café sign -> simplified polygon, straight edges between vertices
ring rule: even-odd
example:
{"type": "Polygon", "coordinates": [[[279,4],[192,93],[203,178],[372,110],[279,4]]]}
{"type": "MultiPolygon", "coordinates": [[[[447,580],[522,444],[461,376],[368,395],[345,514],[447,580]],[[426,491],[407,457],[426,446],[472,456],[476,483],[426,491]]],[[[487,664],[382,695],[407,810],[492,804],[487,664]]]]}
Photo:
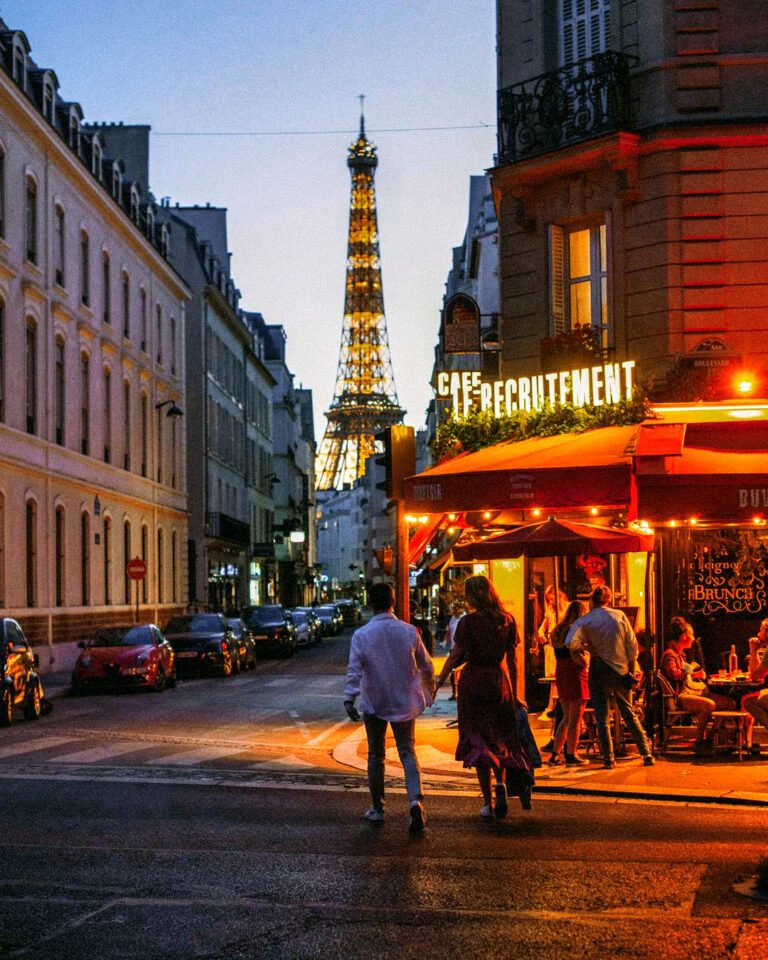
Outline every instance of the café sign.
{"type": "Polygon", "coordinates": [[[482,410],[491,410],[496,418],[521,410],[528,411],[540,409],[545,405],[571,404],[577,406],[614,404],[631,398],[633,393],[635,360],[607,363],[578,369],[492,381],[482,381],[481,371],[442,371],[437,374],[436,391],[438,398],[452,398],[454,414],[464,418],[474,406],[482,410]]]}

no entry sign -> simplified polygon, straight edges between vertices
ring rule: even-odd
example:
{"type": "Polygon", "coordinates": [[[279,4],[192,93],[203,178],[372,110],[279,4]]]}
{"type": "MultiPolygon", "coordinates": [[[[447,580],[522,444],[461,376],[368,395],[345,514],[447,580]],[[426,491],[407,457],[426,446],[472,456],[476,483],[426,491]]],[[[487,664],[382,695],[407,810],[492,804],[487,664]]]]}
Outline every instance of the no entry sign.
{"type": "Polygon", "coordinates": [[[129,577],[134,580],[142,580],[146,575],[146,564],[141,558],[134,558],[128,562],[126,569],[129,577]]]}

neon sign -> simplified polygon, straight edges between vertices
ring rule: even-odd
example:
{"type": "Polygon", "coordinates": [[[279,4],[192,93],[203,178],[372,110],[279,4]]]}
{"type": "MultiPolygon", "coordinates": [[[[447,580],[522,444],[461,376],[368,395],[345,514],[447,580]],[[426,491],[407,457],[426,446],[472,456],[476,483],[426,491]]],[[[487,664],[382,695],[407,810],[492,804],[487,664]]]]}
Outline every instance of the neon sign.
{"type": "Polygon", "coordinates": [[[482,410],[492,410],[495,417],[508,415],[518,410],[529,411],[542,408],[547,402],[553,405],[570,403],[576,406],[597,405],[608,405],[631,399],[633,391],[633,372],[636,365],[634,359],[578,369],[488,382],[482,382],[480,371],[442,371],[437,374],[436,391],[438,398],[452,398],[454,413],[465,417],[474,406],[482,410]]]}

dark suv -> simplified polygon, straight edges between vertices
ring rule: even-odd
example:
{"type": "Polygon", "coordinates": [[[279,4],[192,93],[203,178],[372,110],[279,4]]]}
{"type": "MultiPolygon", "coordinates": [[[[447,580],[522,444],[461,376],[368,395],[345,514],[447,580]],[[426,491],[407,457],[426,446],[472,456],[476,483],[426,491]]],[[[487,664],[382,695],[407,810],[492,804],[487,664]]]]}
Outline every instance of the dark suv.
{"type": "Polygon", "coordinates": [[[239,664],[238,642],[224,616],[217,613],[204,613],[173,617],[165,628],[165,637],[171,645],[176,655],[175,661],[177,673],[216,673],[225,677],[230,676],[239,664]]]}
{"type": "Polygon", "coordinates": [[[286,658],[292,656],[296,648],[296,629],[289,615],[282,605],[261,605],[245,607],[241,614],[241,618],[250,630],[256,645],[256,649],[259,654],[264,650],[274,651],[277,655],[286,658]]]}
{"type": "Polygon", "coordinates": [[[0,713],[0,726],[8,726],[12,723],[15,708],[21,705],[25,719],[34,720],[40,716],[43,696],[42,687],[38,673],[38,657],[33,652],[19,624],[11,618],[1,618],[0,623],[0,676],[1,692],[0,713]]]}

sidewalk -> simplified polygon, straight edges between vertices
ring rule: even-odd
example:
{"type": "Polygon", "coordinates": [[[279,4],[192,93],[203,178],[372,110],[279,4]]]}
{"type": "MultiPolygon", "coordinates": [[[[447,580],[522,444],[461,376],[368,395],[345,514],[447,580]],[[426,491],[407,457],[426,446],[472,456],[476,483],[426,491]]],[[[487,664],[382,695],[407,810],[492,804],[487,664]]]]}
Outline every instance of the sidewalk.
{"type": "MultiPolygon", "coordinates": [[[[590,757],[591,764],[580,768],[551,767],[546,764],[536,772],[535,793],[541,795],[611,797],[622,799],[768,807],[768,757],[757,759],[746,758],[741,762],[733,758],[698,760],[689,751],[658,758],[655,767],[645,767],[631,745],[627,759],[618,758],[614,770],[604,770],[600,756],[590,757]]],[[[441,690],[435,704],[418,720],[416,736],[418,754],[425,779],[434,784],[449,781],[479,791],[473,769],[464,769],[453,757],[458,735],[455,727],[445,725],[456,717],[456,702],[451,700],[448,687],[441,690]]],[[[367,769],[365,735],[361,726],[356,726],[334,751],[334,758],[339,762],[362,771],[367,769]]],[[[386,774],[402,780],[403,774],[394,745],[388,741],[386,774]]],[[[543,724],[532,716],[531,725],[540,747],[549,739],[550,723],[543,724]]]]}

